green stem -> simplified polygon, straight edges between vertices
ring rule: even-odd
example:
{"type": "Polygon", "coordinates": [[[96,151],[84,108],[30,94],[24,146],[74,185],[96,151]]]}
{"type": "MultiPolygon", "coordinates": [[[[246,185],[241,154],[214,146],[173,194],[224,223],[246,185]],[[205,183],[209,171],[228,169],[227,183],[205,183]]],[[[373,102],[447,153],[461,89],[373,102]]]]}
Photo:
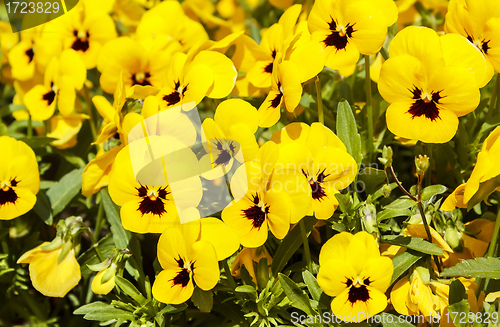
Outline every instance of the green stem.
{"type": "MultiPolygon", "coordinates": [[[[495,254],[495,248],[496,250],[499,235],[500,227],[500,208],[497,213],[496,221],[494,227],[492,238],[487,252],[485,256],[488,257],[493,257],[495,254]]],[[[480,278],[478,282],[477,281],[478,287],[476,293],[476,297],[479,297],[481,291],[483,291],[487,286],[489,282],[489,278],[480,278]]],[[[497,80],[498,82],[498,77],[497,80]]]]}
{"type": "Polygon", "coordinates": [[[98,257],[101,262],[104,261],[104,257],[101,253],[98,247],[98,245],[93,234],[90,230],[89,228],[86,228],[87,235],[88,235],[94,249],[98,257]]]}
{"type": "Polygon", "coordinates": [[[324,125],[324,118],[323,105],[321,91],[321,84],[320,80],[318,76],[316,76],[315,83],[317,97],[318,115],[318,120],[320,123],[324,125]]]}
{"type": "Polygon", "coordinates": [[[92,109],[93,104],[90,97],[90,93],[89,89],[85,86],[84,85],[85,102],[86,100],[87,108],[87,112],[89,117],[89,121],[92,135],[94,140],[97,140],[97,130],[95,124],[95,120],[93,112],[93,107],[92,109]]]}
{"type": "Polygon", "coordinates": [[[227,259],[221,261],[225,272],[226,273],[226,277],[228,281],[230,288],[234,291],[235,296],[239,299],[241,298],[241,294],[239,292],[235,292],[234,290],[235,290],[237,286],[235,281],[231,273],[231,271],[227,262],[227,259]]]}
{"type": "Polygon", "coordinates": [[[301,235],[304,247],[305,257],[308,270],[312,272],[312,267],[311,256],[309,247],[308,236],[307,238],[304,222],[302,218],[299,223],[300,227],[301,235]]]}
{"type": "Polygon", "coordinates": [[[104,209],[102,201],[99,204],[99,205],[96,222],[94,233],[97,237],[99,236],[101,228],[102,228],[103,218],[104,209]]]}
{"type": "Polygon", "coordinates": [[[493,90],[488,108],[487,117],[486,115],[486,120],[490,120],[491,119],[493,115],[493,111],[495,107],[495,101],[496,103],[496,108],[498,109],[500,105],[500,101],[496,101],[499,93],[500,93],[500,78],[499,76],[500,74],[496,73],[495,80],[495,82],[493,90]]]}
{"type": "Polygon", "coordinates": [[[374,138],[373,123],[373,119],[372,96],[371,86],[370,67],[370,59],[369,55],[364,55],[365,69],[365,85],[366,99],[366,103],[368,122],[368,141],[367,145],[368,157],[370,161],[373,153],[373,142],[374,138]]]}
{"type": "Polygon", "coordinates": [[[31,115],[30,115],[28,111],[27,131],[27,138],[29,139],[31,138],[33,134],[32,121],[31,115]]]}
{"type": "Polygon", "coordinates": [[[383,46],[380,51],[381,54],[384,60],[388,60],[389,58],[389,54],[385,48],[383,46]]]}

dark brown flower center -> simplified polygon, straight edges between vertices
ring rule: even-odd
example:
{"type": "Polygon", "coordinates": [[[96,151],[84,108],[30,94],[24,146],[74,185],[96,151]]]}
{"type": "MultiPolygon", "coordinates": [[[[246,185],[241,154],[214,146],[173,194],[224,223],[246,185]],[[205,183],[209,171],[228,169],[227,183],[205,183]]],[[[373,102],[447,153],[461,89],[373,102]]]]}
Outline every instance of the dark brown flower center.
{"type": "Polygon", "coordinates": [[[56,92],[53,90],[53,86],[54,84],[55,83],[51,82],[51,91],[48,92],[43,95],[42,98],[45,101],[47,101],[47,105],[50,106],[53,102],[54,101],[56,96],[56,92]]]}
{"type": "Polygon", "coordinates": [[[33,60],[34,56],[34,52],[33,48],[29,48],[31,49],[26,50],[25,54],[27,55],[29,59],[28,63],[31,63],[33,60]]]}
{"type": "Polygon", "coordinates": [[[1,188],[0,189],[0,205],[4,205],[8,203],[10,203],[14,204],[17,200],[19,198],[16,192],[16,191],[12,188],[17,186],[19,182],[15,178],[10,181],[10,183],[3,183],[3,187],[1,188]]]}
{"type": "Polygon", "coordinates": [[[254,194],[253,197],[253,203],[254,205],[247,209],[243,209],[243,216],[252,221],[252,223],[255,228],[260,228],[265,221],[269,213],[269,206],[267,206],[263,203],[260,203],[260,200],[258,194],[254,194]]]}
{"type": "Polygon", "coordinates": [[[322,185],[324,181],[324,180],[329,174],[324,175],[326,174],[325,173],[326,168],[322,170],[324,171],[319,172],[316,176],[316,178],[314,178],[302,169],[302,172],[304,176],[308,179],[311,189],[312,193],[312,199],[317,200],[321,201],[326,195],[325,191],[322,185]]]}
{"type": "Polygon", "coordinates": [[[181,101],[181,96],[184,96],[184,93],[187,91],[188,85],[182,88],[180,87],[180,83],[178,80],[175,84],[175,88],[174,92],[164,96],[162,100],[166,101],[169,106],[176,104],[181,101]]]}
{"type": "MultiPolygon", "coordinates": [[[[264,70],[266,73],[270,73],[270,75],[273,71],[273,66],[274,60],[270,62],[264,69],[264,70]]],[[[271,56],[272,54],[272,58],[275,59],[277,52],[276,50],[273,50],[271,56]]]]}
{"type": "Polygon", "coordinates": [[[166,201],[166,196],[170,193],[165,189],[168,187],[160,187],[157,191],[153,189],[150,190],[147,186],[140,185],[140,187],[135,189],[138,191],[138,195],[141,199],[139,205],[138,211],[141,211],[142,216],[149,213],[160,216],[160,217],[165,213],[166,213],[164,201],[166,201]]]}
{"type": "Polygon", "coordinates": [[[371,282],[369,278],[365,278],[362,283],[362,284],[353,285],[353,280],[351,279],[347,279],[345,283],[346,285],[349,289],[348,297],[348,301],[353,305],[358,301],[366,302],[370,299],[369,292],[367,288],[367,286],[369,286],[371,282]]]}
{"type": "Polygon", "coordinates": [[[422,96],[422,90],[414,86],[413,90],[410,90],[414,96],[411,98],[416,100],[411,106],[408,113],[412,115],[412,118],[424,116],[432,121],[437,119],[441,119],[439,116],[439,109],[436,104],[439,104],[439,100],[444,97],[439,94],[443,90],[436,92],[432,91],[430,95],[426,94],[422,96]]]}
{"type": "Polygon", "coordinates": [[[234,141],[226,141],[226,143],[223,143],[223,141],[216,139],[216,147],[219,152],[220,150],[220,152],[214,162],[215,166],[216,166],[228,163],[234,153],[236,147],[235,146],[233,142],[234,141]]]}
{"type": "Polygon", "coordinates": [[[332,18],[331,22],[329,23],[329,27],[331,34],[327,36],[323,42],[326,46],[331,46],[335,47],[337,51],[340,50],[345,49],[348,43],[349,39],[356,30],[353,29],[354,24],[348,23],[344,28],[343,26],[338,30],[337,22],[332,18]]]}
{"type": "Polygon", "coordinates": [[[282,100],[283,96],[283,94],[281,84],[279,81],[277,85],[280,93],[276,95],[274,99],[271,100],[271,107],[274,108],[278,108],[282,100]]]}
{"type": "Polygon", "coordinates": [[[149,79],[151,76],[152,75],[148,72],[144,73],[141,73],[133,74],[131,80],[132,78],[132,81],[133,85],[137,85],[146,86],[151,85],[149,79]]]}
{"type": "Polygon", "coordinates": [[[88,40],[90,36],[88,31],[84,33],[79,33],[79,31],[75,30],[74,29],[73,34],[76,38],[71,47],[73,50],[86,52],[89,48],[89,42],[88,40]]]}
{"type": "Polygon", "coordinates": [[[470,42],[481,50],[484,54],[488,54],[488,52],[490,48],[489,43],[492,40],[487,40],[483,39],[480,43],[480,45],[476,43],[474,39],[471,35],[467,34],[467,38],[469,41],[470,42]]]}
{"type": "Polygon", "coordinates": [[[184,261],[183,259],[179,257],[179,259],[176,259],[178,265],[181,269],[181,271],[170,281],[173,281],[174,285],[181,285],[182,287],[186,287],[190,280],[190,273],[194,268],[194,262],[190,264],[190,269],[187,269],[184,265],[184,261]]]}

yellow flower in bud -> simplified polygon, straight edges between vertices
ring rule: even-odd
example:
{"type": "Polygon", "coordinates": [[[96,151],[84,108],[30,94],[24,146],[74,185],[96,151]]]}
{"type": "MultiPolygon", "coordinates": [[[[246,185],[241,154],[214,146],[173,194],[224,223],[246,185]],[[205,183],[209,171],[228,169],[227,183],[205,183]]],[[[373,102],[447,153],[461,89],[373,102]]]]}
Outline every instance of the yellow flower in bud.
{"type": "Polygon", "coordinates": [[[266,258],[269,266],[272,264],[272,258],[265,248],[266,247],[254,248],[246,248],[244,247],[238,254],[235,258],[232,264],[231,273],[234,277],[239,278],[241,277],[241,270],[243,265],[248,272],[252,280],[257,284],[257,280],[256,269],[257,265],[262,258],[266,258]]]}
{"type": "Polygon", "coordinates": [[[39,189],[40,183],[39,173],[37,161],[34,152],[26,143],[7,136],[0,136],[0,148],[2,149],[4,158],[0,163],[0,220],[7,220],[15,218],[24,214],[33,208],[36,202],[36,195],[39,189]]]}
{"type": "Polygon", "coordinates": [[[90,117],[84,114],[72,113],[70,115],[66,116],[59,115],[55,116],[50,119],[50,131],[47,135],[47,137],[55,138],[58,139],[50,143],[57,148],[62,149],[70,148],[77,144],[77,135],[80,130],[82,126],[82,121],[90,117]]]}
{"type": "Polygon", "coordinates": [[[111,270],[116,270],[116,266],[112,264],[111,266],[98,272],[94,278],[92,282],[91,287],[92,291],[96,294],[108,294],[115,286],[115,273],[112,271],[108,271],[111,270]],[[103,283],[102,281],[105,274],[107,274],[108,273],[112,273],[112,275],[107,281],[103,283]]]}
{"type": "Polygon", "coordinates": [[[45,296],[56,297],[63,297],[73,288],[78,284],[81,278],[80,266],[76,260],[73,248],[70,250],[62,261],[58,263],[58,259],[62,250],[61,246],[55,249],[48,251],[41,249],[50,243],[45,241],[43,244],[23,254],[16,263],[29,263],[30,277],[34,287],[36,289],[45,296]]]}

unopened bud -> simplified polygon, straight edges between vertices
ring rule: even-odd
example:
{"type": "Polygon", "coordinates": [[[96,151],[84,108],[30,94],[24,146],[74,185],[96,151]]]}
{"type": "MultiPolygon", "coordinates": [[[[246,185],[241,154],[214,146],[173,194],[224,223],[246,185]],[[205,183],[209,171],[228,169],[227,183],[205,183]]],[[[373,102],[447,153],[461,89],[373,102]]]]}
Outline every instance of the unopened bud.
{"type": "Polygon", "coordinates": [[[454,251],[461,252],[463,251],[463,248],[460,242],[460,236],[458,231],[453,227],[450,226],[446,228],[445,233],[445,239],[446,241],[454,251]]]}
{"type": "Polygon", "coordinates": [[[384,184],[382,187],[382,191],[381,189],[382,195],[386,198],[388,198],[390,195],[392,190],[391,189],[390,185],[384,184]]]}
{"type": "Polygon", "coordinates": [[[426,156],[428,155],[420,155],[417,157],[415,157],[415,162],[417,173],[417,174],[422,175],[428,170],[429,166],[429,157],[426,156]]]}
{"type": "Polygon", "coordinates": [[[384,146],[382,152],[382,157],[377,159],[384,165],[385,169],[386,168],[390,167],[392,165],[392,161],[393,153],[392,148],[387,146],[384,146]]]}
{"type": "Polygon", "coordinates": [[[376,213],[376,207],[372,204],[364,204],[360,209],[360,214],[362,218],[362,222],[365,230],[369,233],[372,234],[374,233],[378,235],[378,229],[376,213]]]}

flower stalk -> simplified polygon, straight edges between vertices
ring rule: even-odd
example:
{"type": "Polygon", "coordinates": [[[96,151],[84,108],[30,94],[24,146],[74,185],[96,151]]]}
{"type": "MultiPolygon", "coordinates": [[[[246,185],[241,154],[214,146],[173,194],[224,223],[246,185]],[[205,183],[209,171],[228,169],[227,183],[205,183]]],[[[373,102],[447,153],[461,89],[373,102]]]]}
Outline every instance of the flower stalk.
{"type": "Polygon", "coordinates": [[[316,76],[315,81],[316,92],[317,96],[318,116],[318,120],[320,123],[324,125],[324,115],[322,98],[321,91],[321,84],[320,80],[318,76],[316,76]]]}
{"type": "Polygon", "coordinates": [[[370,159],[374,151],[373,146],[373,140],[374,136],[373,125],[373,119],[372,96],[371,84],[370,69],[370,55],[364,55],[365,67],[365,83],[366,101],[366,105],[368,121],[368,137],[367,146],[368,156],[370,159]]]}
{"type": "Polygon", "coordinates": [[[312,272],[312,267],[311,256],[309,246],[308,238],[306,232],[304,222],[302,218],[299,223],[301,232],[302,241],[303,241],[305,257],[306,261],[307,269],[312,272]]]}

